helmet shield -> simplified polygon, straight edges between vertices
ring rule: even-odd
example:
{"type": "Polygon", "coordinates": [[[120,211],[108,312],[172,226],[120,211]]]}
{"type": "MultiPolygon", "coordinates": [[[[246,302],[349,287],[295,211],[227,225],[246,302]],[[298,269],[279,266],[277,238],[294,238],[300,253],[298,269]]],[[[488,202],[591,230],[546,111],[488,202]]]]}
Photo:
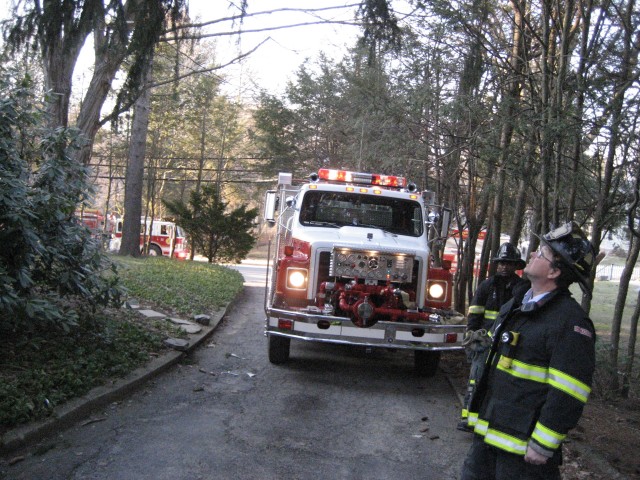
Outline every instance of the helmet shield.
{"type": "Polygon", "coordinates": [[[561,263],[571,271],[585,293],[590,296],[589,283],[590,273],[594,263],[595,253],[593,246],[589,241],[584,233],[575,222],[569,222],[538,238],[546,245],[561,259],[561,263]]]}

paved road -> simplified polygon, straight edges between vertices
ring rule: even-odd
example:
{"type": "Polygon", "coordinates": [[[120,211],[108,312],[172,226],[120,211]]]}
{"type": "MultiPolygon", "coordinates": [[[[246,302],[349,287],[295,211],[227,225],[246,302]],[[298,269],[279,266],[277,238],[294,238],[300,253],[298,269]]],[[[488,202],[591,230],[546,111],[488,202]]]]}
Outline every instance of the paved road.
{"type": "Polygon", "coordinates": [[[23,455],[25,459],[3,470],[5,479],[107,479],[111,480],[152,479],[257,479],[456,479],[471,437],[455,429],[459,408],[457,400],[443,373],[429,379],[415,378],[411,353],[378,351],[370,353],[348,347],[292,343],[290,364],[276,367],[268,362],[263,327],[263,287],[252,285],[252,270],[246,272],[248,283],[239,301],[232,307],[208,344],[190,355],[187,360],[124,401],[110,407],[23,455]]]}

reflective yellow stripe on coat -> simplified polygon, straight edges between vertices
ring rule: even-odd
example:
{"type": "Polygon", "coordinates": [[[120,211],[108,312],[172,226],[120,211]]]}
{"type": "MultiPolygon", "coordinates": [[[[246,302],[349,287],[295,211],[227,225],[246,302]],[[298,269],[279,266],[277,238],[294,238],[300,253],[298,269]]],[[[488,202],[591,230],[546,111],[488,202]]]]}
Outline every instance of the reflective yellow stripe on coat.
{"type": "Polygon", "coordinates": [[[589,386],[577,379],[565,373],[553,368],[546,368],[528,364],[512,358],[501,356],[496,368],[515,377],[521,378],[542,383],[547,383],[551,386],[571,396],[584,403],[586,402],[591,390],[589,386]]]}
{"type": "Polygon", "coordinates": [[[561,434],[543,425],[538,421],[532,434],[532,438],[536,440],[536,441],[552,450],[554,450],[558,448],[563,440],[566,438],[566,434],[561,434]]]}
{"type": "Polygon", "coordinates": [[[485,310],[484,314],[484,318],[488,320],[495,320],[497,317],[499,313],[498,311],[489,310],[485,310]]]}
{"type": "Polygon", "coordinates": [[[586,403],[588,397],[592,389],[588,385],[569,375],[556,369],[549,368],[549,384],[554,387],[568,394],[584,403],[586,403]]]}
{"type": "Polygon", "coordinates": [[[488,428],[484,442],[508,452],[520,455],[525,455],[527,448],[527,442],[494,429],[488,428]]]}
{"type": "Polygon", "coordinates": [[[526,441],[492,428],[489,428],[489,424],[487,421],[479,419],[477,413],[469,412],[468,425],[474,427],[474,433],[484,437],[484,442],[508,452],[520,455],[524,455],[526,453],[527,445],[526,441]]]}

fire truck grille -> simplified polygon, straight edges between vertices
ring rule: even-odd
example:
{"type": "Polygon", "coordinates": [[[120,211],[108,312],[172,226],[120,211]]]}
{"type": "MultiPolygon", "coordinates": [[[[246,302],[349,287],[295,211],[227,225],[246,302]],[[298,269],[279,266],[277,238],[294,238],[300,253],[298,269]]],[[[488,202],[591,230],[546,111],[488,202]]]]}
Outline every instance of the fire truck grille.
{"type": "MultiPolygon", "coordinates": [[[[331,281],[341,278],[355,278],[350,274],[342,277],[334,272],[334,261],[331,252],[320,252],[319,261],[317,272],[316,285],[320,285],[322,282],[331,281]]],[[[390,278],[391,282],[401,284],[406,286],[410,285],[412,290],[418,291],[418,284],[420,268],[420,261],[414,258],[411,265],[407,265],[405,270],[406,276],[404,279],[401,274],[395,278],[390,278]]],[[[386,278],[375,279],[382,283],[387,283],[386,278]]]]}

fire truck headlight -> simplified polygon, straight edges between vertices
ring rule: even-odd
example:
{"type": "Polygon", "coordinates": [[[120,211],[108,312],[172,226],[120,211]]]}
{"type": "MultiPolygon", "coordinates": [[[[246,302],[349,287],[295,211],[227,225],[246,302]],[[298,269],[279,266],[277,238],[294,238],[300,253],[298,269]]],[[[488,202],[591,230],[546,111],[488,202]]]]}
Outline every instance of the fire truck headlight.
{"type": "Polygon", "coordinates": [[[445,295],[446,291],[442,282],[429,282],[427,292],[429,301],[430,300],[442,301],[445,299],[445,295]]]}
{"type": "Polygon", "coordinates": [[[307,284],[307,270],[301,269],[289,269],[287,273],[287,287],[294,289],[305,289],[307,284]]]}

